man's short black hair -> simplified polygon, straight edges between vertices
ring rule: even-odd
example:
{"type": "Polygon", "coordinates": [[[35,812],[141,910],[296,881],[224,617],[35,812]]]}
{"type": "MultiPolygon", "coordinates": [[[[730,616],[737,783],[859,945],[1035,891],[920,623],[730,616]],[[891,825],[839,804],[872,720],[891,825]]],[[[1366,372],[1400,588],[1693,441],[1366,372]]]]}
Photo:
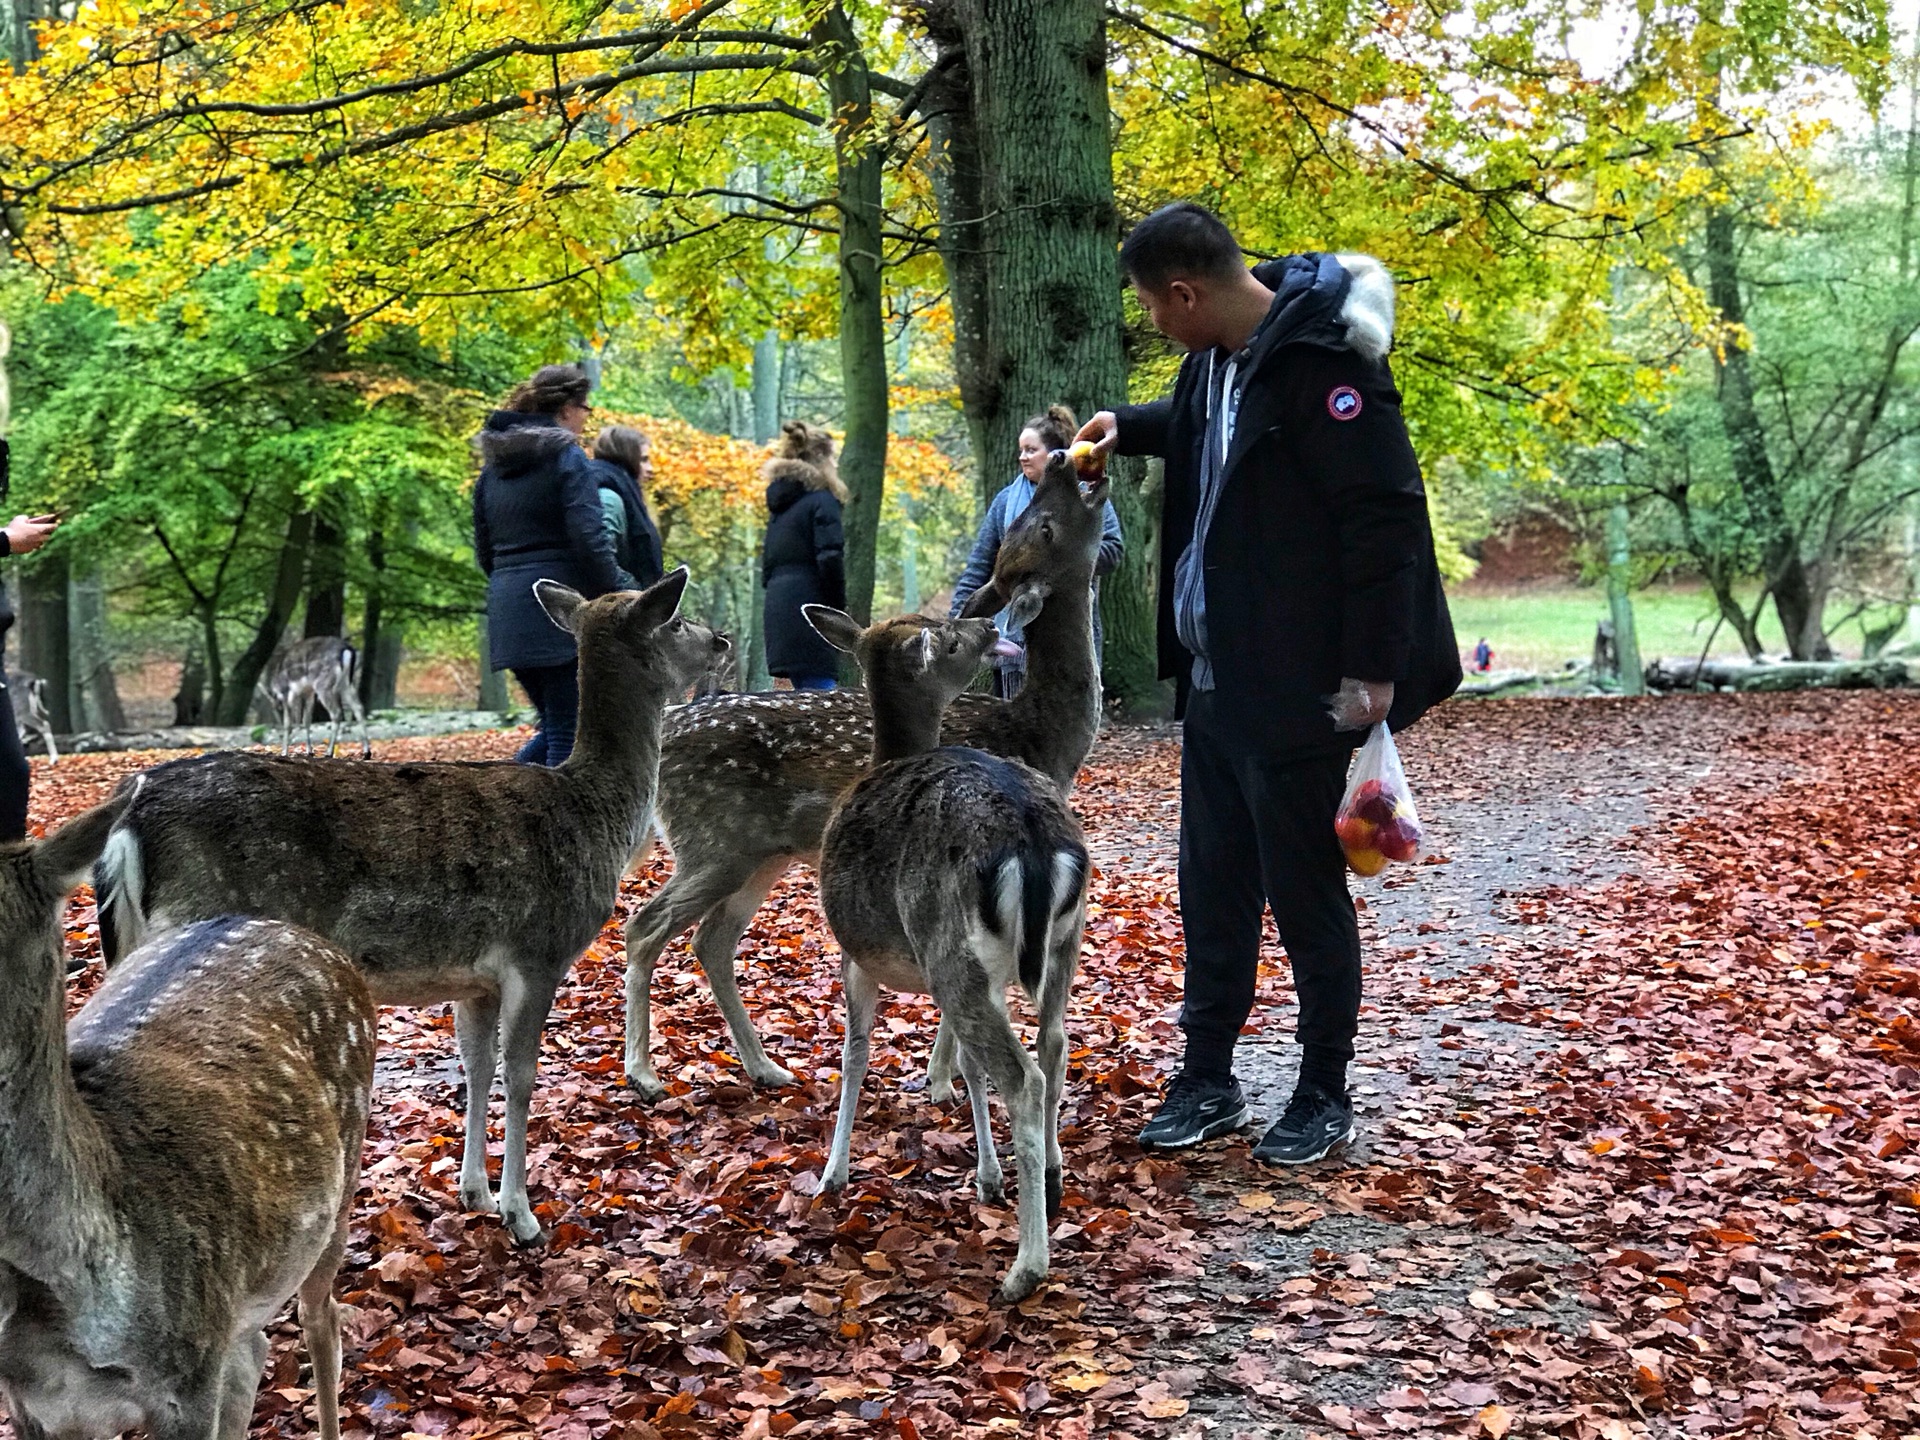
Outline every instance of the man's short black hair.
{"type": "Polygon", "coordinates": [[[1178,202],[1158,209],[1135,225],[1121,246],[1121,263],[1128,276],[1147,290],[1159,292],[1175,279],[1229,279],[1246,268],[1242,250],[1224,223],[1207,208],[1192,202],[1178,202]]]}

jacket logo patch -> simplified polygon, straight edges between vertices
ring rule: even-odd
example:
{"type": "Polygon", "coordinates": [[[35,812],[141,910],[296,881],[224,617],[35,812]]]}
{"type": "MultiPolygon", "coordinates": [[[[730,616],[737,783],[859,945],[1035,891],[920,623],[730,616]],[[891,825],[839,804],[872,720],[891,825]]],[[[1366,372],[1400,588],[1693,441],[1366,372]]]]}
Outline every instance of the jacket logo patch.
{"type": "Polygon", "coordinates": [[[1354,387],[1343,385],[1332,389],[1327,398],[1327,410],[1334,420],[1347,421],[1356,418],[1363,408],[1362,397],[1354,387]]]}

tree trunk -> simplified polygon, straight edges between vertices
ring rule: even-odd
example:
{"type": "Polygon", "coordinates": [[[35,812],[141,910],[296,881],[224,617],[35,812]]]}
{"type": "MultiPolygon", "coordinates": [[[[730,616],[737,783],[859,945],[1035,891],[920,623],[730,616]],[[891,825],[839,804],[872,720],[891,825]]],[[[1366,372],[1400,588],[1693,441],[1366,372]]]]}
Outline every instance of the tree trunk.
{"type": "Polygon", "coordinates": [[[199,645],[189,645],[183,662],[180,679],[173,702],[173,725],[178,726],[196,726],[202,723],[206,712],[206,699],[207,667],[199,645]]]}
{"type": "Polygon", "coordinates": [[[219,725],[234,726],[244,724],[257,684],[280,641],[300,597],[302,581],[314,531],[313,512],[301,510],[290,516],[267,609],[251,640],[221,684],[214,720],[219,725]]]}
{"type": "Polygon", "coordinates": [[[387,570],[384,530],[375,525],[369,532],[367,544],[369,576],[364,605],[361,671],[359,687],[363,704],[369,710],[390,709],[396,706],[397,677],[403,649],[402,627],[387,620],[384,611],[387,570]]]}
{"type": "Polygon", "coordinates": [[[69,586],[70,637],[72,660],[72,707],[74,728],[118,733],[128,729],[126,714],[118,693],[107,635],[104,589],[100,574],[96,571],[71,580],[69,586]]]}
{"type": "Polygon", "coordinates": [[[313,526],[308,572],[307,598],[303,629],[304,638],[344,635],[346,564],[343,533],[332,514],[316,515],[313,526]]]}
{"type": "MultiPolygon", "coordinates": [[[[1744,348],[1729,343],[1719,361],[1718,403],[1723,426],[1730,447],[1733,471],[1759,528],[1763,565],[1790,652],[1794,659],[1826,659],[1831,655],[1800,552],[1800,544],[1787,513],[1783,492],[1768,450],[1765,432],[1756,408],[1748,354],[1744,348]]],[[[1741,293],[1733,213],[1722,206],[1709,212],[1706,228],[1706,253],[1711,301],[1729,325],[1744,325],[1744,301],[1741,293]]]]}
{"type": "Polygon", "coordinates": [[[1631,573],[1627,506],[1617,502],[1609,510],[1607,521],[1608,565],[1607,585],[1612,623],[1614,649],[1621,694],[1639,697],[1646,692],[1630,590],[1631,573]]]}
{"type": "Polygon", "coordinates": [[[71,700],[72,678],[69,597],[69,567],[64,555],[47,555],[21,571],[19,617],[21,667],[47,681],[45,698],[51,724],[56,733],[69,734],[75,729],[71,700]]]}
{"type": "Polygon", "coordinates": [[[488,620],[484,611],[477,617],[477,648],[479,663],[479,685],[477,703],[479,710],[503,713],[511,708],[505,672],[494,670],[491,662],[488,620]]]}
{"type": "Polygon", "coordinates": [[[929,135],[929,175],[939,221],[938,247],[946,270],[954,333],[954,369],[973,453],[977,510],[982,513],[1004,480],[1001,459],[989,450],[985,418],[993,407],[996,385],[988,365],[987,339],[990,309],[990,278],[984,246],[984,180],[961,0],[932,0],[922,10],[922,21],[936,47],[934,73],[921,108],[929,135]]]}
{"type": "Polygon", "coordinates": [[[851,495],[845,513],[847,610],[864,624],[870,619],[878,528],[885,478],[889,409],[889,384],[882,295],[882,157],[876,141],[869,72],[846,11],[835,3],[815,25],[815,42],[821,50],[834,115],[839,219],[840,341],[845,433],[838,470],[851,495]]]}
{"type": "MultiPolygon", "coordinates": [[[[995,383],[982,399],[977,430],[983,467],[1010,475],[1022,422],[1051,403],[1066,402],[1082,417],[1127,398],[1107,84],[1105,10],[1099,0],[954,0],[962,18],[982,176],[982,252],[991,273],[984,371],[995,383]]],[[[1114,500],[1127,541],[1122,567],[1103,584],[1106,686],[1125,707],[1141,709],[1159,705],[1165,692],[1155,679],[1153,565],[1145,541],[1151,529],[1139,485],[1143,466],[1125,462],[1114,466],[1114,500]]]]}

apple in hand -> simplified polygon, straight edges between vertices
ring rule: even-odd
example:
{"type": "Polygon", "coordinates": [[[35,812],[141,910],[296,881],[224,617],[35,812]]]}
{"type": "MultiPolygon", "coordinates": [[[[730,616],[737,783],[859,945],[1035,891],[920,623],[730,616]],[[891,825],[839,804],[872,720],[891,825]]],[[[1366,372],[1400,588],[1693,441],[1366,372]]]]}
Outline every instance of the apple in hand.
{"type": "Polygon", "coordinates": [[[1102,461],[1097,457],[1094,442],[1083,440],[1076,442],[1069,447],[1068,455],[1078,471],[1084,474],[1099,472],[1103,467],[1102,461]]]}

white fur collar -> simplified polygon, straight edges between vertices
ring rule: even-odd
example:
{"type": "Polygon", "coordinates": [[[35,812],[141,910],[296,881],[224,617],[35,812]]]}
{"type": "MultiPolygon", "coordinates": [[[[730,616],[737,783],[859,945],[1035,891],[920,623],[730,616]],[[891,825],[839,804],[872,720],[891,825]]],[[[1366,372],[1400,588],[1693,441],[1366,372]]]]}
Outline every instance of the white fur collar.
{"type": "Polygon", "coordinates": [[[1350,276],[1350,288],[1339,317],[1340,322],[1346,326],[1348,347],[1370,361],[1376,361],[1385,357],[1392,344],[1395,306],[1395,289],[1391,275],[1379,260],[1363,254],[1342,252],[1335,257],[1350,276]]]}

